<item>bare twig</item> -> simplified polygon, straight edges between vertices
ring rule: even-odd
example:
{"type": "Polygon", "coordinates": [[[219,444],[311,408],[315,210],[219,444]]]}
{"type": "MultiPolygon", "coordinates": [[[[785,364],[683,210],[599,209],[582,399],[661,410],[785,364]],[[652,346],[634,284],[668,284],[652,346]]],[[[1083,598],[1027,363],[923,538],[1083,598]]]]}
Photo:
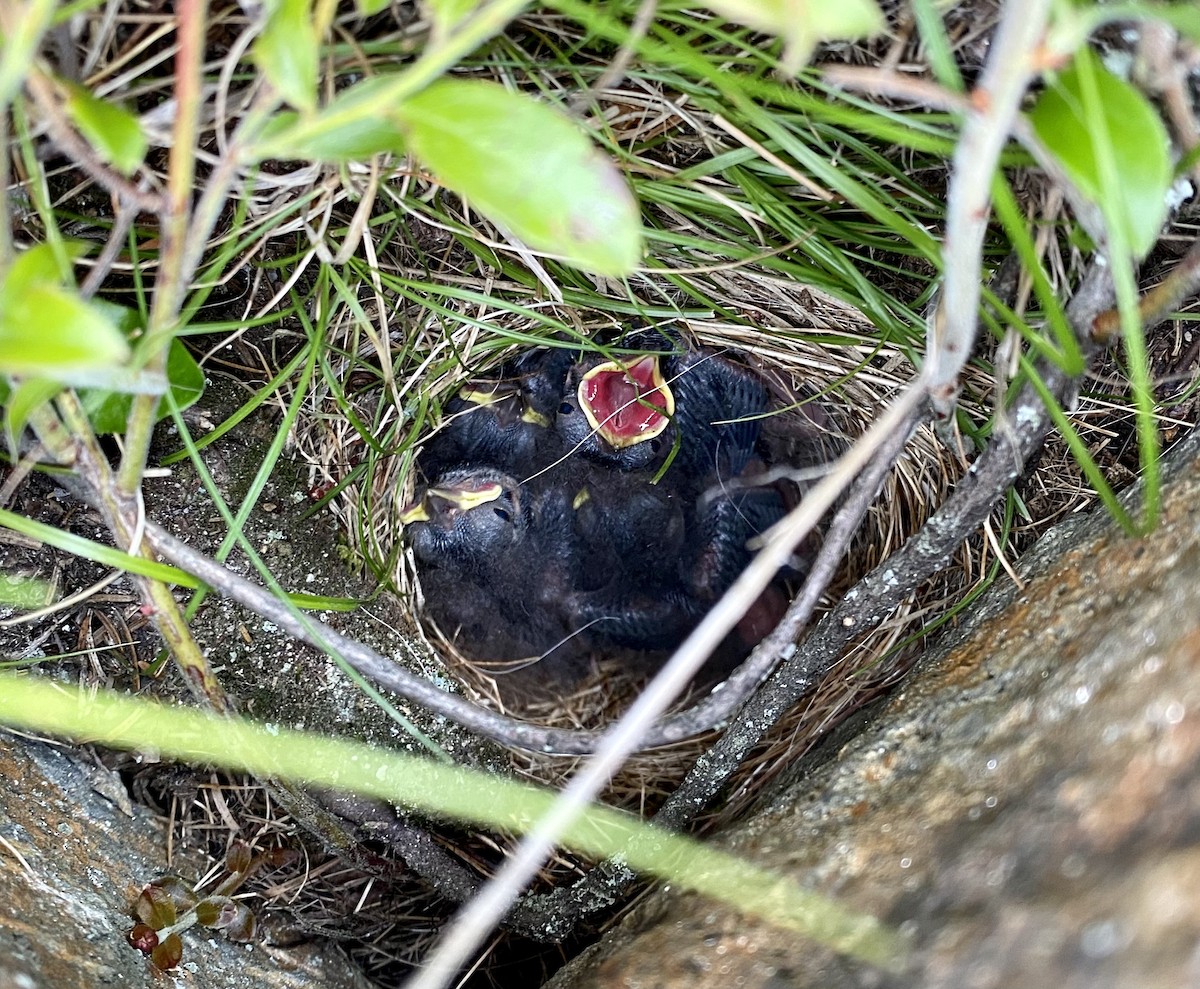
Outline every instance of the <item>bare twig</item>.
{"type": "MultiPolygon", "coordinates": [[[[1147,331],[1165,319],[1187,298],[1200,291],[1200,239],[1191,246],[1187,253],[1161,282],[1142,296],[1137,306],[1143,330],[1147,331]]],[[[1096,317],[1091,326],[1091,336],[1096,342],[1106,346],[1115,342],[1120,333],[1120,313],[1115,309],[1109,309],[1096,317]]]]}
{"type": "Polygon", "coordinates": [[[857,66],[835,64],[822,67],[822,78],[829,83],[872,95],[882,95],[893,99],[904,100],[926,107],[936,109],[953,110],[964,114],[970,112],[972,106],[967,96],[954,91],[925,78],[869,66],[857,66]]]}
{"type": "MultiPolygon", "coordinates": [[[[162,250],[145,340],[147,369],[163,373],[166,365],[167,346],[176,327],[191,273],[184,265],[190,237],[203,241],[206,233],[190,228],[201,100],[201,84],[207,4],[202,0],[181,0],[176,6],[178,46],[175,62],[175,94],[177,109],[173,127],[166,199],[160,215],[162,250]]],[[[115,481],[124,495],[131,496],[140,488],[161,395],[135,395],[129,417],[122,458],[115,481]]]]}
{"type": "Polygon", "coordinates": [[[1049,0],[1016,0],[1004,5],[984,72],[970,100],[975,112],[968,113],[954,157],[947,201],[946,231],[942,247],[944,279],[940,301],[933,318],[922,375],[927,384],[936,416],[945,421],[952,415],[958,387],[957,380],[975,341],[980,296],[982,247],[988,219],[991,182],[1001,152],[1018,113],[1021,100],[1037,70],[1037,43],[1043,34],[1050,6],[1049,0]]]}

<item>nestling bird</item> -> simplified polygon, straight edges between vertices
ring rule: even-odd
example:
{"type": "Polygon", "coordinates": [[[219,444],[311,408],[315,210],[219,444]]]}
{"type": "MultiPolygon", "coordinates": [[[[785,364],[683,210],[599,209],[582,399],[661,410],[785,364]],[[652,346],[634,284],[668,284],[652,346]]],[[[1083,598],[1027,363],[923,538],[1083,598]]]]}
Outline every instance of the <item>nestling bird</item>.
{"type": "Polygon", "coordinates": [[[574,584],[579,557],[575,551],[574,514],[568,490],[552,483],[525,485],[493,468],[458,467],[447,473],[401,514],[416,558],[422,563],[422,582],[430,612],[449,633],[457,631],[468,651],[483,659],[502,660],[536,657],[560,647],[562,655],[574,655],[585,643],[571,641],[577,627],[563,603],[574,584]]]}
{"type": "Polygon", "coordinates": [[[544,459],[544,448],[553,441],[552,425],[572,356],[566,349],[539,348],[527,352],[505,365],[498,379],[475,379],[468,382],[448,404],[449,417],[444,428],[429,441],[418,461],[427,478],[434,478],[457,465],[483,465],[501,468],[514,475],[525,475],[544,459]]]}
{"type": "Polygon", "coordinates": [[[483,573],[501,556],[519,545],[552,541],[569,535],[572,520],[564,495],[546,491],[537,499],[516,480],[495,467],[479,467],[457,467],[445,473],[426,489],[420,499],[402,510],[400,518],[405,525],[417,559],[435,566],[453,566],[483,573]],[[535,512],[539,510],[540,523],[535,524],[535,512]],[[555,511],[555,506],[561,502],[566,506],[555,511]]]}
{"type": "MultiPolygon", "coordinates": [[[[420,570],[428,608],[441,627],[477,660],[509,660],[549,655],[556,671],[602,647],[643,652],[677,647],[753,558],[749,543],[783,516],[785,508],[779,489],[755,482],[767,456],[761,426],[769,405],[767,387],[755,373],[721,356],[687,347],[670,334],[648,331],[632,337],[633,346],[658,352],[611,360],[560,349],[533,349],[506,364],[497,380],[472,382],[457,399],[463,411],[430,441],[418,464],[434,480],[402,515],[420,570]]],[[[742,656],[786,603],[777,587],[726,644],[730,655],[742,656]]]]}
{"type": "Polygon", "coordinates": [[[575,572],[577,589],[590,591],[614,584],[626,589],[658,586],[684,550],[687,533],[687,502],[670,484],[651,484],[648,472],[625,472],[594,468],[583,477],[583,485],[576,488],[573,495],[575,552],[579,562],[575,572]]]}

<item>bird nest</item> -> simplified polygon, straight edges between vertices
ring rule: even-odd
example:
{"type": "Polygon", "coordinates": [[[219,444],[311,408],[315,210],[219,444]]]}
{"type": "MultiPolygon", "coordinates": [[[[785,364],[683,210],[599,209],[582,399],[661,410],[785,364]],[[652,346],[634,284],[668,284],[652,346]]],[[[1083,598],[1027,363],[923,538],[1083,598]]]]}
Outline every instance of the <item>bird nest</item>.
{"type": "MultiPolygon", "coordinates": [[[[415,306],[402,306],[389,316],[395,350],[410,353],[413,370],[398,383],[394,399],[397,410],[428,409],[424,424],[410,433],[400,454],[376,460],[358,487],[347,487],[333,503],[357,552],[374,568],[387,573],[429,645],[475,703],[559,728],[598,728],[612,721],[634,698],[650,672],[644,664],[629,664],[626,656],[597,653],[594,673],[549,696],[505,690],[504,678],[456,648],[454,641],[428,617],[411,554],[404,547],[402,509],[416,494],[419,454],[443,422],[439,412],[467,381],[496,371],[505,360],[547,335],[546,316],[554,316],[578,335],[607,342],[622,330],[610,314],[567,311],[551,306],[533,316],[498,303],[493,310],[472,304],[457,327],[415,306]]],[[[880,341],[868,321],[851,307],[818,291],[748,270],[721,273],[726,292],[748,316],[745,322],[680,317],[672,321],[694,346],[725,354],[753,368],[771,387],[776,412],[807,402],[819,407],[830,456],[849,443],[914,375],[913,363],[901,348],[880,341]]],[[[992,548],[981,542],[963,549],[956,562],[923,588],[917,588],[889,620],[861,640],[804,704],[791,713],[762,752],[771,767],[783,766],[847,713],[883,689],[912,661],[929,622],[985,575],[992,548]]],[[[826,610],[860,576],[895,550],[940,502],[966,464],[924,427],[915,435],[885,481],[821,607],[826,610]]],[[[710,739],[704,736],[633,757],[605,796],[612,803],[644,810],[653,808],[675,785],[710,739]]],[[[354,440],[343,417],[323,416],[310,420],[315,430],[301,441],[312,446],[316,485],[337,483],[336,474],[354,440]]],[[[549,755],[513,748],[510,754],[514,774],[541,782],[556,784],[576,767],[577,757],[549,755]]],[[[346,346],[346,365],[336,372],[345,378],[354,371],[354,321],[348,316],[334,331],[334,343],[346,346]]],[[[737,792],[748,798],[774,771],[755,758],[747,766],[737,792]]],[[[987,398],[992,382],[982,372],[966,383],[965,394],[987,398]]]]}

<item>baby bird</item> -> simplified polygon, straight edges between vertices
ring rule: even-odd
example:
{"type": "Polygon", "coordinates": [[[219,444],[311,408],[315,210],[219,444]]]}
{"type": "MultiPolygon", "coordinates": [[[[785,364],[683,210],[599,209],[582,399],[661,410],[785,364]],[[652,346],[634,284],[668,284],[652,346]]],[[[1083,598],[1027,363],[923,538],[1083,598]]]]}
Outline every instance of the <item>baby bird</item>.
{"type": "Polygon", "coordinates": [[[649,474],[593,469],[588,472],[573,497],[575,551],[577,555],[576,587],[589,592],[613,585],[623,590],[656,585],[684,550],[686,534],[686,503],[674,487],[664,484],[651,484],[649,474]]]}
{"type": "MultiPolygon", "coordinates": [[[[653,652],[676,647],[739,576],[753,555],[748,543],[782,517],[786,507],[778,489],[753,483],[763,466],[761,424],[769,406],[766,385],[751,371],[718,355],[689,348],[665,333],[647,331],[632,338],[636,347],[661,353],[613,360],[578,356],[569,349],[538,348],[506,363],[498,380],[471,382],[455,401],[460,411],[428,445],[418,464],[433,481],[402,514],[431,615],[474,658],[485,661],[548,657],[554,665],[536,675],[551,677],[600,646],[653,652]]],[[[778,602],[768,601],[752,634],[730,637],[730,651],[742,656],[776,615],[778,602]]]]}
{"type": "Polygon", "coordinates": [[[449,418],[444,428],[429,441],[418,461],[426,477],[434,479],[453,467],[463,465],[481,465],[501,468],[516,476],[528,473],[543,459],[548,444],[554,443],[552,425],[572,356],[566,349],[539,348],[527,352],[505,365],[499,379],[477,379],[468,382],[448,404],[449,418]]]}
{"type": "Polygon", "coordinates": [[[667,364],[669,382],[675,394],[677,411],[674,424],[679,433],[679,452],[675,462],[683,472],[698,478],[709,478],[715,482],[740,476],[754,458],[764,416],[768,409],[769,397],[765,384],[749,370],[718,355],[691,351],[669,358],[667,364]]]}
{"type": "Polygon", "coordinates": [[[567,491],[555,485],[525,486],[493,467],[458,467],[446,473],[400,516],[419,564],[428,610],[443,629],[458,637],[463,647],[478,659],[507,661],[559,651],[564,655],[576,655],[585,644],[572,638],[578,627],[562,603],[575,582],[574,517],[567,491]]]}

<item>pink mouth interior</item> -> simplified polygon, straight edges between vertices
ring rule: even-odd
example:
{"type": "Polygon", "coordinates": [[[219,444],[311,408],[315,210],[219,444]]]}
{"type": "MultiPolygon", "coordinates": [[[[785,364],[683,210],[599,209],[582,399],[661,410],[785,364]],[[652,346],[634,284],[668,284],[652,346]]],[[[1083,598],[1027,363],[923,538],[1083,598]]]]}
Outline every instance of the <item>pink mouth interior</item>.
{"type": "Polygon", "coordinates": [[[616,438],[628,439],[640,436],[650,430],[661,428],[667,419],[661,410],[667,408],[668,400],[662,389],[655,384],[656,357],[645,357],[623,371],[613,370],[601,372],[582,382],[581,395],[606,434],[616,438]]]}

